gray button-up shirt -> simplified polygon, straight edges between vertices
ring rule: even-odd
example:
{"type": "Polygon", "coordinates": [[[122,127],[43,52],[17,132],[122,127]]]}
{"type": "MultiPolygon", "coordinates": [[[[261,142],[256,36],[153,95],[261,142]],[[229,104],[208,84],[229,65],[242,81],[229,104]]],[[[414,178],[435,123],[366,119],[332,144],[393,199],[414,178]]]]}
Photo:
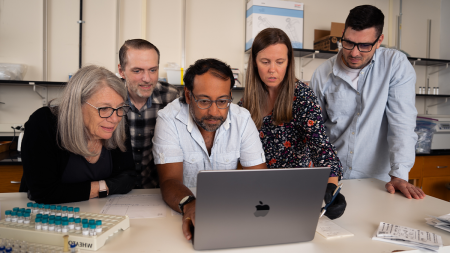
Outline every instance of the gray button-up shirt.
{"type": "Polygon", "coordinates": [[[336,60],[342,61],[341,52],[328,60],[315,71],[311,80],[311,85],[322,108],[322,112],[330,141],[335,145],[344,170],[344,179],[367,178],[377,178],[384,181],[390,181],[390,175],[407,180],[409,172],[415,162],[415,147],[417,136],[414,131],[417,113],[415,106],[415,87],[416,75],[412,66],[404,54],[394,49],[378,48],[368,65],[361,70],[356,91],[352,86],[350,78],[343,72],[336,60]]]}
{"type": "Polygon", "coordinates": [[[248,111],[234,104],[230,105],[227,117],[225,121],[216,132],[213,146],[209,155],[203,138],[196,124],[189,113],[189,105],[183,103],[176,99],[162,110],[159,111],[155,129],[155,134],[153,140],[153,155],[155,164],[162,164],[183,162],[183,177],[184,185],[188,187],[196,187],[197,179],[197,175],[200,170],[233,170],[237,168],[238,160],[245,167],[250,167],[265,163],[265,157],[258,131],[248,111]]]}

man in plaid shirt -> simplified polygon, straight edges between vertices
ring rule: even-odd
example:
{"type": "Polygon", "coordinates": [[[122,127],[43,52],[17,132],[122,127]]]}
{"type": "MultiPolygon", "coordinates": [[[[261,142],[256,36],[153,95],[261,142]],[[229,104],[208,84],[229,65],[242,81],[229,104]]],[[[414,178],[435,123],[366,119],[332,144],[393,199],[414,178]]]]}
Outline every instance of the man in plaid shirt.
{"type": "Polygon", "coordinates": [[[130,104],[130,109],[126,116],[127,123],[131,140],[133,156],[137,173],[139,175],[134,188],[159,188],[159,180],[156,168],[154,164],[152,150],[152,140],[157,116],[157,112],[178,97],[178,90],[173,86],[164,82],[158,82],[160,52],[152,43],[142,39],[134,39],[125,41],[119,52],[119,62],[118,69],[121,76],[125,81],[128,91],[128,99],[127,104],[130,104]]]}

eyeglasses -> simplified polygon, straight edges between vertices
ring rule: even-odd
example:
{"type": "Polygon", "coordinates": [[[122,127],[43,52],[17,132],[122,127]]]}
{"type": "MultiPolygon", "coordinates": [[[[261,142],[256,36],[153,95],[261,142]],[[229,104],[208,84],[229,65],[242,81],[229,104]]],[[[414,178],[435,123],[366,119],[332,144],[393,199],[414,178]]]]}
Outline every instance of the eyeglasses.
{"type": "Polygon", "coordinates": [[[341,40],[342,45],[344,49],[351,50],[356,46],[360,52],[370,52],[373,48],[373,47],[378,41],[381,35],[376,39],[376,41],[370,44],[371,43],[356,43],[348,40],[342,39],[341,40]]]}
{"type": "Polygon", "coordinates": [[[205,99],[199,99],[197,100],[192,92],[189,93],[194,97],[194,101],[198,104],[196,105],[201,109],[206,109],[210,108],[213,102],[217,104],[215,105],[220,109],[225,109],[229,107],[233,99],[231,96],[231,99],[220,99],[213,101],[215,100],[205,99]]]}
{"type": "Polygon", "coordinates": [[[117,116],[122,117],[128,112],[130,107],[127,105],[122,106],[114,109],[115,108],[109,107],[96,107],[87,102],[85,102],[89,105],[93,107],[98,110],[100,118],[108,118],[116,111],[117,116]]]}

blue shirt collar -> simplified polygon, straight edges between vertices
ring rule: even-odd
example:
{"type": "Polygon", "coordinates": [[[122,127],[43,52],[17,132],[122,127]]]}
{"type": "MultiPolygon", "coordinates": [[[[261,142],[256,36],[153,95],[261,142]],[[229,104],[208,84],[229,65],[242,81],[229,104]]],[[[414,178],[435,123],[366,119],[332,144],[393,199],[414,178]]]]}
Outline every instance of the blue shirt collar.
{"type": "MultiPolygon", "coordinates": [[[[133,111],[137,110],[133,103],[131,101],[128,90],[127,91],[127,104],[131,107],[133,111]]],[[[152,104],[153,94],[147,99],[146,106],[147,104],[147,108],[151,108],[152,104]]]]}

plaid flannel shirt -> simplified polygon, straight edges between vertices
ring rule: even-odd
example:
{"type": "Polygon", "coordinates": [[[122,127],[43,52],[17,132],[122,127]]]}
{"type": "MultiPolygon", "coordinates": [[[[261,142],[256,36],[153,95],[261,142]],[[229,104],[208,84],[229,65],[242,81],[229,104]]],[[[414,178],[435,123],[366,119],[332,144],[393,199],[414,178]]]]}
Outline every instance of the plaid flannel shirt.
{"type": "Polygon", "coordinates": [[[158,82],[156,85],[152,94],[145,105],[139,110],[132,104],[129,95],[127,103],[130,105],[130,111],[126,114],[126,119],[131,139],[132,149],[135,164],[135,168],[139,176],[134,188],[159,188],[159,180],[155,164],[154,165],[152,150],[152,140],[158,111],[178,97],[178,90],[174,86],[164,82],[158,82]]]}

